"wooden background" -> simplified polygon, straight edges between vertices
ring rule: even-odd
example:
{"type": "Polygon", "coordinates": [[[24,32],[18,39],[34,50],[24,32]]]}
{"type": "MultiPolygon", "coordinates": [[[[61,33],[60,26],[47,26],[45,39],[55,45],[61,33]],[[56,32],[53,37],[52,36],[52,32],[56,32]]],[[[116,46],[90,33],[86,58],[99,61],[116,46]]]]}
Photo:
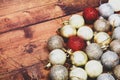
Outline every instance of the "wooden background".
{"type": "MultiPolygon", "coordinates": [[[[49,70],[45,69],[45,66],[48,62],[48,56],[49,52],[46,45],[48,38],[53,35],[56,34],[57,29],[61,27],[64,20],[68,20],[68,19],[71,15],[75,13],[78,14],[82,14],[82,12],[79,12],[84,8],[88,6],[93,6],[95,7],[99,5],[99,0],[81,0],[81,4],[77,5],[78,9],[73,9],[70,4],[70,7],[63,8],[63,6],[58,5],[58,2],[63,1],[61,0],[0,0],[0,80],[49,80],[48,74],[49,72],[49,70]],[[71,11],[68,10],[70,9],[71,11]]],[[[108,1],[106,0],[101,0],[104,1],[108,1]]],[[[68,0],[63,0],[65,1],[67,1],[68,0]]],[[[65,4],[64,7],[66,6],[65,4]]]]}

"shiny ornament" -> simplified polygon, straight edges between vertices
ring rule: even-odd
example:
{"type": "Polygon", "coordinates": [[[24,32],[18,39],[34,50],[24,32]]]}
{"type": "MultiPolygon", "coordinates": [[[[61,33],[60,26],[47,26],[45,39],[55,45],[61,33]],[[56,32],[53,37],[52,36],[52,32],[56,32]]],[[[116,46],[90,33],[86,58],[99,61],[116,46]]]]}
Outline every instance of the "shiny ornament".
{"type": "Polygon", "coordinates": [[[91,40],[93,36],[93,30],[88,26],[83,26],[79,28],[77,32],[77,35],[81,37],[86,40],[91,40]]]}
{"type": "Polygon", "coordinates": [[[89,77],[94,78],[100,75],[103,71],[103,67],[101,63],[99,61],[95,60],[90,60],[90,62],[89,60],[85,66],[85,69],[87,73],[89,76],[89,77]]]}
{"type": "Polygon", "coordinates": [[[112,51],[108,51],[110,50],[107,51],[104,53],[103,54],[101,57],[101,61],[104,66],[109,69],[113,68],[114,67],[119,64],[119,56],[117,55],[118,54],[112,51]]]}
{"type": "Polygon", "coordinates": [[[94,24],[94,28],[96,32],[97,31],[105,32],[110,30],[110,23],[106,20],[103,18],[99,18],[101,19],[96,20],[94,24]]]}
{"type": "Polygon", "coordinates": [[[120,0],[109,0],[108,2],[114,10],[116,12],[120,11],[120,6],[119,8],[120,4],[120,0]]]}
{"type": "Polygon", "coordinates": [[[113,30],[112,38],[115,39],[119,39],[120,41],[120,27],[118,27],[113,30]]]}
{"type": "Polygon", "coordinates": [[[110,46],[111,50],[115,52],[119,55],[120,55],[120,40],[113,40],[110,44],[110,46]]]}
{"type": "Polygon", "coordinates": [[[69,20],[69,24],[73,27],[75,28],[79,28],[85,24],[84,19],[81,15],[75,14],[71,16],[69,20]]]}
{"type": "Polygon", "coordinates": [[[120,14],[111,14],[113,15],[109,16],[108,21],[109,19],[109,23],[114,27],[116,27],[120,26],[120,14]]]}
{"type": "Polygon", "coordinates": [[[86,50],[85,50],[90,60],[91,59],[97,59],[98,60],[100,58],[103,53],[103,51],[100,46],[96,43],[93,43],[89,44],[86,48],[86,50]]]}
{"type": "Polygon", "coordinates": [[[66,53],[60,49],[55,49],[51,51],[49,55],[49,59],[50,63],[54,65],[58,64],[63,65],[65,63],[66,59],[66,53]]]}
{"type": "Polygon", "coordinates": [[[113,71],[115,76],[116,76],[118,80],[120,80],[120,64],[116,66],[113,71]]]}
{"type": "Polygon", "coordinates": [[[85,53],[82,51],[76,51],[72,53],[71,58],[72,64],[76,66],[82,66],[86,64],[88,60],[86,53],[85,53]]]}
{"type": "Polygon", "coordinates": [[[88,23],[92,23],[99,18],[99,14],[98,10],[92,7],[88,7],[84,9],[83,12],[83,16],[87,24],[88,23]]]}
{"type": "Polygon", "coordinates": [[[63,37],[68,38],[71,36],[76,35],[76,29],[70,25],[66,25],[61,28],[60,29],[60,33],[63,37]]]}
{"type": "Polygon", "coordinates": [[[66,69],[67,68],[61,65],[55,65],[51,68],[50,72],[50,76],[51,80],[68,80],[68,70],[66,69]]]}
{"type": "Polygon", "coordinates": [[[70,72],[70,80],[87,80],[87,74],[85,70],[81,68],[73,68],[70,72]]]}
{"type": "Polygon", "coordinates": [[[115,80],[115,78],[109,73],[104,73],[100,74],[97,78],[97,80],[115,80]]]}
{"type": "Polygon", "coordinates": [[[110,15],[114,14],[114,10],[111,6],[111,5],[107,3],[103,3],[105,4],[100,5],[98,9],[101,15],[101,16],[105,17],[109,17],[110,15]]]}
{"type": "Polygon", "coordinates": [[[85,49],[86,45],[86,44],[85,40],[80,37],[76,36],[72,36],[68,39],[67,46],[67,47],[73,50],[74,51],[81,50],[85,49]]]}
{"type": "Polygon", "coordinates": [[[48,39],[47,46],[49,50],[57,49],[62,48],[63,48],[64,44],[64,41],[62,37],[58,35],[53,35],[55,36],[52,36],[48,39]]]}
{"type": "Polygon", "coordinates": [[[111,38],[107,33],[103,32],[101,32],[97,33],[94,37],[94,42],[98,43],[101,47],[101,48],[105,48],[108,47],[109,44],[111,40],[111,38]]]}

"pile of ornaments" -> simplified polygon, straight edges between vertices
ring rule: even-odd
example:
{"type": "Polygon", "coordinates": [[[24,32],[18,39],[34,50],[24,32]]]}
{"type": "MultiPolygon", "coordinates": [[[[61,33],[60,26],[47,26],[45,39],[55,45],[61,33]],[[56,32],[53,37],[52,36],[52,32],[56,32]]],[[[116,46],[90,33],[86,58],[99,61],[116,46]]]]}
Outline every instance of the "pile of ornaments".
{"type": "Polygon", "coordinates": [[[59,34],[58,35],[54,35],[49,38],[47,44],[49,51],[50,49],[49,57],[49,61],[52,66],[50,69],[50,76],[51,80],[69,80],[67,79],[74,80],[88,80],[90,77],[90,79],[101,80],[116,80],[116,79],[120,80],[120,65],[119,61],[120,49],[120,15],[114,11],[114,9],[108,3],[104,3],[97,8],[99,9],[96,9],[92,7],[88,7],[83,10],[83,14],[81,15],[75,14],[70,17],[68,21],[64,21],[64,23],[62,27],[58,30],[59,32],[59,34]],[[65,64],[70,65],[69,68],[65,64]]]}

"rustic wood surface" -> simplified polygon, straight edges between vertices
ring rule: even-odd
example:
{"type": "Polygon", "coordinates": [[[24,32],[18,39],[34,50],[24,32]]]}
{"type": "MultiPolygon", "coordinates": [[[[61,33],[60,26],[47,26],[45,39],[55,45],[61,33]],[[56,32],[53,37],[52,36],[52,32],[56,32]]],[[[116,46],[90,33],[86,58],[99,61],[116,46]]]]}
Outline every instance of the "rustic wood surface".
{"type": "MultiPolygon", "coordinates": [[[[57,2],[57,0],[44,0],[46,1],[38,0],[28,0],[30,1],[26,0],[18,0],[18,1],[14,0],[16,1],[11,1],[11,2],[9,6],[7,4],[7,7],[12,6],[14,6],[14,8],[17,8],[15,7],[17,5],[20,7],[16,9],[11,8],[8,8],[8,10],[5,10],[4,13],[8,11],[8,12],[8,14],[0,17],[0,33],[3,32],[18,28],[27,26],[31,24],[38,23],[36,22],[41,22],[55,17],[56,14],[57,17],[63,15],[63,13],[60,8],[59,8],[55,5],[57,2]],[[30,3],[32,5],[31,8],[27,8],[31,6],[27,3],[30,3]],[[16,4],[12,5],[12,2],[16,2],[16,4]],[[21,7],[22,5],[23,7],[23,9],[19,10],[21,7]],[[9,11],[13,11],[12,10],[14,11],[11,14],[9,11]],[[19,3],[19,1],[20,1],[23,1],[21,2],[22,4],[19,3]]],[[[4,11],[5,4],[4,7],[1,7],[1,13],[3,9],[4,11]]]]}
{"type": "MultiPolygon", "coordinates": [[[[20,69],[29,66],[36,64],[40,62],[44,62],[43,66],[41,66],[41,75],[42,75],[46,76],[39,79],[41,80],[45,80],[45,79],[47,76],[47,72],[44,68],[48,61],[48,57],[49,51],[48,52],[46,44],[49,37],[56,34],[57,29],[61,27],[62,25],[62,21],[65,20],[69,20],[67,19],[71,16],[68,16],[64,17],[56,19],[46,22],[38,24],[21,29],[8,32],[5,33],[0,35],[0,67],[0,75],[1,79],[4,78],[4,75],[9,73],[20,69]]],[[[79,14],[81,14],[80,12],[79,14]]]]}
{"type": "MultiPolygon", "coordinates": [[[[34,0],[36,1],[31,0],[27,1],[29,0],[17,0],[19,1],[10,0],[10,2],[6,3],[7,7],[11,6],[13,5],[14,7],[15,8],[8,8],[4,9],[5,5],[2,7],[1,5],[1,11],[2,12],[7,13],[7,10],[9,14],[7,15],[1,16],[0,19],[0,33],[6,32],[11,30],[23,27],[28,26],[32,24],[38,23],[53,19],[67,15],[69,15],[69,14],[78,12],[82,10],[86,7],[88,6],[92,6],[94,7],[99,5],[99,0],[89,0],[91,1],[85,0],[79,0],[79,2],[74,1],[74,0],[71,1],[73,1],[75,2],[70,2],[75,4],[73,5],[78,5],[76,6],[70,6],[69,8],[69,5],[59,6],[59,2],[58,1],[60,0],[44,0],[46,1],[40,0],[34,0]],[[15,7],[17,4],[20,7],[15,7]],[[9,11],[13,11],[12,14],[10,14],[11,12],[9,11]],[[14,4],[12,3],[16,2],[16,4],[14,4]],[[23,8],[21,7],[22,5],[23,7],[23,8]],[[2,11],[2,10],[4,10],[6,11],[2,11]],[[12,4],[10,5],[7,4],[12,4]],[[18,9],[13,9],[16,8],[18,9]],[[30,5],[30,9],[29,7],[30,5]]],[[[64,0],[68,2],[70,0],[64,0]]],[[[106,1],[108,0],[104,0],[106,1]]],[[[64,1],[63,2],[64,4],[64,1]]]]}
{"type": "MultiPolygon", "coordinates": [[[[68,20],[68,19],[71,15],[71,13],[66,13],[66,11],[63,11],[60,6],[56,5],[56,4],[58,0],[12,0],[0,0],[0,80],[49,80],[49,75],[48,77],[49,71],[50,70],[45,69],[45,66],[48,62],[48,56],[49,52],[47,49],[47,48],[46,44],[49,37],[56,34],[57,29],[61,27],[62,25],[63,20],[68,20]],[[33,25],[30,24],[35,24],[33,25]]],[[[76,14],[82,14],[82,12],[78,12],[77,10],[78,13],[76,14]]],[[[75,12],[74,9],[73,12],[75,12]]],[[[83,9],[82,7],[81,10],[83,9]]]]}
{"type": "Polygon", "coordinates": [[[43,0],[45,1],[41,0],[0,0],[0,16],[2,16],[14,13],[20,11],[22,11],[26,9],[29,9],[35,7],[33,8],[43,6],[53,3],[53,4],[57,2],[59,0],[43,0]]]}
{"type": "MultiPolygon", "coordinates": [[[[42,69],[43,70],[45,65],[46,65],[48,61],[47,57],[49,53],[46,46],[47,39],[51,36],[55,34],[56,34],[56,30],[60,27],[61,27],[62,19],[60,18],[58,19],[52,20],[44,23],[38,24],[31,26],[23,28],[23,29],[11,31],[12,32],[7,32],[3,34],[0,35],[0,63],[1,61],[0,69],[0,73],[2,78],[2,74],[6,74],[6,72],[10,72],[14,70],[17,70],[21,68],[21,65],[25,67],[31,65],[38,63],[41,61],[44,61],[45,63],[42,69]]],[[[44,73],[43,71],[42,73],[44,73]]]]}

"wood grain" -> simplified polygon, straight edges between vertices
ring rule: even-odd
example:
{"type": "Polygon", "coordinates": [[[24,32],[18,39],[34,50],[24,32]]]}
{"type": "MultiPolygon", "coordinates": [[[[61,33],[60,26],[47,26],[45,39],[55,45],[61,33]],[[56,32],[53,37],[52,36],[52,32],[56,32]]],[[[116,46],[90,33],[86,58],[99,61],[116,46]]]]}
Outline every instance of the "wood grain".
{"type": "Polygon", "coordinates": [[[0,0],[0,16],[2,16],[14,13],[20,11],[27,9],[34,8],[35,7],[37,7],[40,6],[38,7],[43,6],[51,3],[55,3],[58,1],[56,0],[43,0],[45,1],[41,0],[0,0]]]}
{"type": "MultiPolygon", "coordinates": [[[[67,9],[67,11],[62,8],[59,6],[58,6],[57,2],[58,4],[57,0],[47,2],[49,1],[47,0],[45,0],[43,4],[42,2],[41,4],[42,0],[39,1],[40,0],[34,0],[37,2],[33,3],[32,2],[35,2],[32,0],[30,0],[29,2],[28,0],[28,4],[30,2],[30,4],[33,4],[33,5],[32,8],[30,9],[29,10],[27,6],[26,5],[27,1],[26,3],[24,2],[23,1],[24,5],[24,10],[23,10],[10,14],[0,17],[0,33],[2,33],[16,29],[27,26],[42,22],[54,19],[60,17],[67,15],[68,15],[78,12],[82,10],[86,7],[90,5],[89,4],[95,7],[96,6],[100,5],[96,3],[95,5],[95,2],[97,1],[93,0],[85,2],[87,1],[85,0],[80,1],[83,3],[78,2],[80,3],[79,4],[75,3],[79,9],[77,9],[74,7],[70,7],[70,9],[67,9]],[[35,7],[33,7],[34,5],[36,4],[36,6],[38,1],[39,4],[41,6],[35,7]],[[87,5],[82,5],[85,4],[87,5]]],[[[1,10],[0,12],[2,12],[1,10]]]]}
{"type": "Polygon", "coordinates": [[[51,5],[39,7],[30,9],[29,10],[25,10],[15,13],[1,17],[0,18],[0,33],[15,29],[22,27],[28,26],[32,24],[34,24],[40,22],[41,22],[52,19],[53,18],[59,17],[65,15],[64,13],[60,8],[60,7],[54,5],[56,4],[49,4],[51,5]]]}
{"type": "MultiPolygon", "coordinates": [[[[49,37],[56,34],[57,29],[61,27],[62,25],[62,21],[65,20],[69,20],[67,19],[71,16],[66,16],[61,18],[60,18],[45,22],[31,26],[23,28],[19,30],[10,31],[0,35],[0,64],[1,62],[0,69],[0,75],[1,79],[5,78],[6,77],[5,75],[9,73],[9,75],[13,73],[12,72],[17,70],[17,71],[22,68],[25,67],[31,66],[31,65],[39,63],[41,61],[45,62],[41,64],[44,65],[46,65],[48,61],[48,57],[49,51],[47,50],[47,46],[46,44],[49,37]],[[23,67],[21,67],[22,65],[23,67]]],[[[41,72],[46,79],[48,72],[42,66],[41,70],[44,72],[41,72]]],[[[42,78],[39,80],[48,80],[43,78],[42,78]]],[[[79,14],[81,14],[80,12],[79,14]]]]}

